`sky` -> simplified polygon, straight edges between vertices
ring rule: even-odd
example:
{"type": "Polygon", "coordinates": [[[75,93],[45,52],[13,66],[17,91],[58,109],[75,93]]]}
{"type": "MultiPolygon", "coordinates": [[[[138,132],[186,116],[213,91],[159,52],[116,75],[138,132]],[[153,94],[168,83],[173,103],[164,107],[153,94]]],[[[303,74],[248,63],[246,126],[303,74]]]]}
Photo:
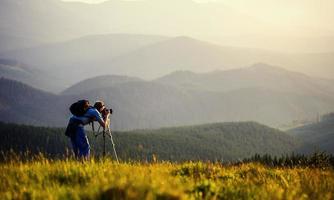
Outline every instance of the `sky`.
{"type": "Polygon", "coordinates": [[[90,3],[94,3],[92,4],[97,3],[101,3],[105,1],[108,1],[106,0],[63,0],[66,1],[74,1],[79,2],[90,3]]]}
{"type": "MultiPolygon", "coordinates": [[[[204,3],[207,2],[220,2],[225,4],[229,6],[242,13],[249,15],[267,23],[270,23],[274,25],[287,27],[292,26],[301,26],[308,27],[314,29],[323,29],[329,32],[334,32],[334,1],[332,0],[195,0],[195,1],[204,3]]],[[[107,0],[63,0],[66,1],[76,1],[88,3],[101,3],[107,0]]]]}

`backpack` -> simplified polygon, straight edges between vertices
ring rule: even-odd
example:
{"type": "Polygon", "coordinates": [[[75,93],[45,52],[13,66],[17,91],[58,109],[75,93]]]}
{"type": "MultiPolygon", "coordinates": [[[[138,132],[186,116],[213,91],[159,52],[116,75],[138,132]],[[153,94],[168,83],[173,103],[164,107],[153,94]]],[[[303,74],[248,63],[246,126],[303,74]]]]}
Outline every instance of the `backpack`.
{"type": "Polygon", "coordinates": [[[81,120],[73,118],[71,118],[66,128],[65,133],[66,136],[71,138],[75,138],[77,129],[80,124],[82,123],[81,120]]]}
{"type": "Polygon", "coordinates": [[[69,109],[71,113],[75,116],[80,117],[85,115],[83,114],[85,114],[87,110],[84,109],[86,102],[88,102],[88,100],[80,100],[76,102],[71,105],[69,109]]]}
{"type": "MultiPolygon", "coordinates": [[[[79,100],[71,105],[69,109],[71,113],[75,116],[79,117],[84,116],[87,110],[83,109],[85,108],[85,104],[89,101],[87,100],[79,100]]],[[[71,118],[69,122],[65,131],[65,135],[71,138],[74,138],[78,125],[82,124],[82,121],[78,119],[72,118],[71,118]]]]}

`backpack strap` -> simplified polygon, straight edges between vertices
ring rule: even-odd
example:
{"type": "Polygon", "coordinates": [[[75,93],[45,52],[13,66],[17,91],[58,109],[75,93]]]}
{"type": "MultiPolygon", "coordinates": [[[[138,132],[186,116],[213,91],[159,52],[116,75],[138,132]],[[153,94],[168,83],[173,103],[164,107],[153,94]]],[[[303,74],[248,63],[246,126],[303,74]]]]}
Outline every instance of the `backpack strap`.
{"type": "Polygon", "coordinates": [[[94,121],[91,122],[91,123],[93,134],[95,134],[95,130],[94,121]]]}

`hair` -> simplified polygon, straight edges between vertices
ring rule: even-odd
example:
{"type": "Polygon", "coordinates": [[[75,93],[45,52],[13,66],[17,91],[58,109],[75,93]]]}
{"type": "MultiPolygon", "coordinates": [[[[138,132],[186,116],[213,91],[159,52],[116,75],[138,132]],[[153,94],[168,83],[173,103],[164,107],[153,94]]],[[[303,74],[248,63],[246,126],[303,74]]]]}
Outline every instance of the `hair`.
{"type": "Polygon", "coordinates": [[[81,100],[77,102],[81,102],[84,107],[85,110],[89,108],[90,106],[90,102],[87,100],[81,100]]]}
{"type": "Polygon", "coordinates": [[[101,108],[104,107],[104,102],[102,101],[96,101],[94,105],[94,109],[95,107],[99,112],[101,108]]]}
{"type": "Polygon", "coordinates": [[[77,102],[84,104],[89,104],[89,101],[87,100],[78,100],[77,102]]]}

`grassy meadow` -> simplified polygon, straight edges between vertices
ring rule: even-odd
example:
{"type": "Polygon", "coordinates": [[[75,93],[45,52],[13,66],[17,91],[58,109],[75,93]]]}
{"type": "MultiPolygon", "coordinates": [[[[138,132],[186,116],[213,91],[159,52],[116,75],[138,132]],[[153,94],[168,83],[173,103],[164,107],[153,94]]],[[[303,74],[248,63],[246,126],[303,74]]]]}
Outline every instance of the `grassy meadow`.
{"type": "Polygon", "coordinates": [[[334,175],[333,168],[329,167],[322,168],[318,167],[270,167],[255,163],[228,165],[206,162],[189,162],[181,163],[159,162],[148,163],[138,162],[123,162],[119,164],[109,159],[94,159],[84,162],[72,160],[51,160],[42,157],[31,161],[18,161],[10,160],[0,164],[0,199],[120,199],[313,199],[334,199],[334,175]]]}

